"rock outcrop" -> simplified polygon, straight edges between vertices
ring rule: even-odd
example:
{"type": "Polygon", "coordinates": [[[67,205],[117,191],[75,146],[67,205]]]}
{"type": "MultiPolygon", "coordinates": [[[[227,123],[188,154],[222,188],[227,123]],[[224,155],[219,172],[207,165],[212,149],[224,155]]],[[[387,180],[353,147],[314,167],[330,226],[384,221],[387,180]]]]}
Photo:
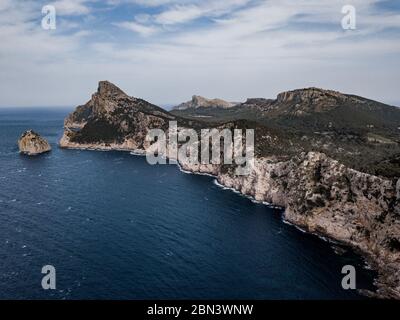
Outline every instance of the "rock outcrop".
{"type": "Polygon", "coordinates": [[[176,120],[176,117],[156,106],[141,99],[128,96],[124,92],[114,85],[107,81],[100,81],[97,92],[92,96],[91,100],[84,105],[80,106],[65,119],[64,125],[65,129],[64,134],[60,142],[61,147],[76,147],[80,145],[96,145],[101,144],[106,147],[119,145],[124,149],[145,149],[145,138],[148,130],[155,128],[167,128],[169,120],[176,120]]]}
{"type": "Polygon", "coordinates": [[[356,107],[360,106],[361,108],[370,107],[371,102],[374,106],[370,109],[379,108],[379,103],[360,97],[341,93],[336,91],[312,87],[310,88],[298,89],[279,93],[276,99],[249,99],[244,103],[236,107],[249,108],[263,112],[264,116],[272,118],[290,116],[303,118],[310,115],[314,115],[320,113],[326,113],[340,108],[345,105],[356,107]]]}
{"type": "MultiPolygon", "coordinates": [[[[285,208],[284,216],[286,220],[311,232],[339,241],[352,247],[362,254],[380,274],[376,282],[378,289],[376,295],[380,297],[400,299],[400,180],[396,178],[390,179],[376,176],[351,169],[321,152],[302,152],[300,146],[290,143],[291,147],[300,151],[296,154],[285,158],[276,155],[282,142],[279,135],[275,135],[273,131],[256,131],[256,144],[262,144],[266,151],[262,154],[256,150],[256,158],[250,174],[245,176],[235,176],[235,166],[213,165],[193,165],[189,163],[179,163],[183,170],[195,173],[205,173],[214,175],[220,184],[261,201],[285,208]],[[269,152],[269,156],[264,155],[269,152]]],[[[181,127],[200,127],[201,123],[186,120],[172,115],[142,100],[128,97],[107,83],[101,83],[98,91],[87,104],[69,116],[65,122],[65,133],[60,143],[61,147],[72,148],[110,150],[128,150],[144,154],[146,146],[145,136],[150,128],[166,129],[168,120],[178,120],[181,127]]],[[[288,93],[279,98],[287,101],[297,100],[296,94],[288,93]]],[[[232,129],[232,123],[227,123],[220,126],[232,129]]],[[[266,104],[271,103],[265,99],[266,104]]]]}
{"type": "Polygon", "coordinates": [[[181,104],[173,108],[173,110],[184,110],[188,109],[209,108],[220,108],[225,109],[230,108],[236,105],[238,103],[228,102],[221,99],[209,99],[196,95],[192,96],[192,100],[181,104]]]}
{"type": "Polygon", "coordinates": [[[51,147],[49,143],[37,133],[32,130],[27,130],[29,131],[24,132],[18,141],[18,144],[20,153],[26,154],[31,156],[40,154],[51,151],[51,147]]]}

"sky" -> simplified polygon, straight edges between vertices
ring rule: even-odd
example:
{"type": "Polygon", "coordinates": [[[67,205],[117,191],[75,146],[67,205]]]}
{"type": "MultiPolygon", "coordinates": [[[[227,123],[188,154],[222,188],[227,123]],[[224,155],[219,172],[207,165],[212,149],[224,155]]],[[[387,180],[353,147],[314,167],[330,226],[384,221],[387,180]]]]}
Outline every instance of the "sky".
{"type": "Polygon", "coordinates": [[[76,106],[88,101],[100,80],[110,80],[131,96],[139,97],[159,105],[173,105],[189,100],[194,94],[212,98],[220,98],[237,102],[253,97],[274,98],[279,92],[312,86],[354,94],[400,106],[400,0],[155,0],[0,0],[0,106],[76,106]],[[356,10],[356,29],[346,31],[342,26],[342,7],[351,4],[356,10]],[[51,4],[56,10],[56,30],[42,29],[42,7],[51,4]]]}

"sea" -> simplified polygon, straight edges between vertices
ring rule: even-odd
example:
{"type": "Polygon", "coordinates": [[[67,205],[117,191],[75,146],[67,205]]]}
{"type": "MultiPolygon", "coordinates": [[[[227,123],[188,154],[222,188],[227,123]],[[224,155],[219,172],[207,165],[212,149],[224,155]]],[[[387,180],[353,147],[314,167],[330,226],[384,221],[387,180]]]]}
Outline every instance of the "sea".
{"type": "Polygon", "coordinates": [[[356,290],[342,288],[343,267],[349,265],[356,267],[356,289],[374,289],[375,272],[370,270],[362,258],[350,249],[303,232],[282,220],[282,210],[254,201],[217,185],[213,177],[189,174],[180,171],[177,165],[149,165],[144,157],[133,155],[128,152],[103,152],[59,149],[58,143],[63,131],[63,120],[73,108],[0,108],[0,299],[105,299],[115,300],[172,299],[272,299],[366,299],[356,290]],[[49,141],[52,147],[52,152],[31,158],[18,153],[17,140],[24,131],[29,129],[35,130],[49,141]],[[54,289],[46,289],[42,285],[47,274],[42,272],[44,266],[54,266],[54,289]]]}

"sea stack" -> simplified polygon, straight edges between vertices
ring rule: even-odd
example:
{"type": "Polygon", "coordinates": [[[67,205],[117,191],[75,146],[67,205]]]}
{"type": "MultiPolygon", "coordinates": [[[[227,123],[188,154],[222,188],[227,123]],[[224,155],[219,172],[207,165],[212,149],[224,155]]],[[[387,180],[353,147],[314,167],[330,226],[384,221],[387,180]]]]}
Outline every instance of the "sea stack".
{"type": "Polygon", "coordinates": [[[40,154],[51,151],[51,147],[47,140],[43,138],[37,133],[32,130],[27,130],[29,131],[24,132],[18,141],[18,144],[20,153],[26,154],[31,156],[40,154]]]}

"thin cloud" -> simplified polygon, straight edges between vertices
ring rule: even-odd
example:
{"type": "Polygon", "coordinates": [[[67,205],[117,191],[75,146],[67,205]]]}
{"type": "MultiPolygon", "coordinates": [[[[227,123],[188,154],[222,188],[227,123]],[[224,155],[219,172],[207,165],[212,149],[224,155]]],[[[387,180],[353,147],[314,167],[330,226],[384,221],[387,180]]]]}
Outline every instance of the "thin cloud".
{"type": "Polygon", "coordinates": [[[249,97],[273,97],[280,91],[298,87],[317,86],[353,93],[384,101],[400,101],[398,94],[400,60],[399,27],[399,11],[387,9],[383,12],[376,9],[377,0],[352,0],[357,9],[357,31],[344,31],[341,27],[341,8],[346,1],[289,0],[273,1],[213,1],[209,0],[167,1],[114,0],[110,1],[77,1],[58,19],[57,30],[49,31],[41,29],[41,7],[48,1],[1,2],[0,19],[0,105],[75,105],[84,102],[100,78],[116,82],[131,93],[156,103],[177,103],[187,99],[189,95],[198,92],[206,96],[216,96],[234,101],[241,101],[249,97]],[[128,30],[137,35],[121,32],[117,28],[128,30]]]}
{"type": "Polygon", "coordinates": [[[209,1],[204,1],[199,4],[176,5],[166,10],[159,14],[154,16],[154,22],[160,24],[168,25],[175,24],[179,24],[188,22],[204,17],[217,17],[228,13],[249,3],[249,0],[238,0],[214,1],[207,0],[209,1]]]}
{"type": "Polygon", "coordinates": [[[57,14],[62,15],[80,15],[89,14],[91,10],[88,4],[92,0],[59,0],[52,3],[50,4],[52,5],[56,8],[57,12],[57,14]]]}
{"type": "Polygon", "coordinates": [[[123,22],[119,23],[115,23],[114,25],[134,32],[137,33],[142,36],[147,37],[159,32],[159,29],[154,27],[148,26],[134,22],[123,22]]]}

